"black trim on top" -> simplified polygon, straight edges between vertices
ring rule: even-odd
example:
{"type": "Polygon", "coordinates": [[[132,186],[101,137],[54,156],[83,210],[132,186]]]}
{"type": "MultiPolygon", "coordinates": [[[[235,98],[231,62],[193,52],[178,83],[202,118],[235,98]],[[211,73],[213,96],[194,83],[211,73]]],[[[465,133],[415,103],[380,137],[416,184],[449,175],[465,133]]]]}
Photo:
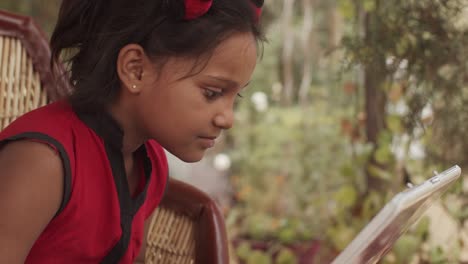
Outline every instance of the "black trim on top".
{"type": "Polygon", "coordinates": [[[37,132],[24,132],[4,139],[0,141],[0,145],[2,146],[12,141],[31,139],[34,139],[48,143],[55,147],[59,153],[60,157],[62,161],[64,172],[64,186],[62,201],[60,206],[54,217],[57,217],[62,211],[67,204],[70,199],[71,193],[71,181],[72,179],[70,161],[68,155],[65,149],[62,144],[53,138],[46,134],[41,133],[37,132]]]}
{"type": "Polygon", "coordinates": [[[146,148],[143,144],[137,151],[137,157],[143,158],[143,165],[145,177],[145,186],[143,191],[139,193],[135,199],[132,198],[129,188],[125,170],[123,157],[121,151],[114,148],[109,144],[105,144],[106,151],[112,170],[120,204],[120,210],[121,212],[120,217],[122,232],[121,238],[104,259],[101,263],[117,263],[125,254],[129,246],[131,235],[133,219],[138,210],[144,202],[146,198],[148,187],[150,183],[151,169],[151,164],[149,159],[146,155],[146,148]]]}
{"type": "Polygon", "coordinates": [[[115,120],[107,113],[84,113],[76,112],[78,117],[99,136],[103,139],[106,152],[111,168],[119,201],[120,211],[120,219],[122,234],[119,240],[100,263],[108,264],[118,263],[125,254],[129,246],[131,235],[133,218],[146,199],[147,192],[150,182],[152,167],[151,160],[149,159],[145,144],[138,148],[134,154],[135,160],[135,164],[142,160],[145,178],[145,185],[144,190],[139,193],[134,199],[130,192],[124,162],[124,158],[122,153],[123,131],[115,120]]]}

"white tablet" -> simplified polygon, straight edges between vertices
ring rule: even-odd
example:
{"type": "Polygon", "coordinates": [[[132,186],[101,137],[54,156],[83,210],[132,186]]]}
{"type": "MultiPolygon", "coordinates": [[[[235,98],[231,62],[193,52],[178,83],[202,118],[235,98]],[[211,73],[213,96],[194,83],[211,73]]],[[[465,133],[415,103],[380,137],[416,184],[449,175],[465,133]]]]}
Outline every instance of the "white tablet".
{"type": "Polygon", "coordinates": [[[410,227],[415,223],[432,203],[441,196],[443,192],[447,190],[460,176],[461,170],[459,166],[455,166],[440,173],[421,184],[410,188],[397,194],[385,206],[364,228],[346,248],[333,260],[332,264],[373,264],[378,262],[391,248],[399,237],[410,227]]]}

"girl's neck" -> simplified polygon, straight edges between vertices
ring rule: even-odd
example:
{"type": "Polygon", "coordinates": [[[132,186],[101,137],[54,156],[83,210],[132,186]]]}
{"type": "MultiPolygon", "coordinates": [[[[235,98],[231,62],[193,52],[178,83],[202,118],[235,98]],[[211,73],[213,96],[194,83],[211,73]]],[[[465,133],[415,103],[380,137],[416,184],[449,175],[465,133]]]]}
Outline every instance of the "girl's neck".
{"type": "Polygon", "coordinates": [[[119,125],[123,132],[122,152],[124,157],[131,157],[133,154],[146,140],[138,131],[136,124],[135,125],[134,120],[136,120],[129,115],[132,111],[124,110],[128,108],[122,106],[118,104],[114,104],[108,107],[108,112],[119,125]]]}

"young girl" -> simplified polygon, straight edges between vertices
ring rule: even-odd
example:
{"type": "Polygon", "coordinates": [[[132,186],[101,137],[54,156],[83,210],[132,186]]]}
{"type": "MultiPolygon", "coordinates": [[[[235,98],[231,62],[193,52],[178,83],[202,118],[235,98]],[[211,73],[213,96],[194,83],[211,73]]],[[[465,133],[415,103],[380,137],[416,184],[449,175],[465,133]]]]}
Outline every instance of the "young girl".
{"type": "Polygon", "coordinates": [[[158,205],[164,192],[167,179],[167,164],[163,148],[186,162],[199,161],[221,132],[233,126],[233,105],[240,91],[248,84],[256,64],[258,43],[262,38],[257,23],[263,1],[246,0],[64,0],[61,6],[58,22],[51,38],[52,64],[62,58],[68,58],[70,82],[73,88],[70,97],[28,113],[0,133],[0,263],[133,263],[145,249],[141,247],[144,234],[144,223],[158,205]]]}

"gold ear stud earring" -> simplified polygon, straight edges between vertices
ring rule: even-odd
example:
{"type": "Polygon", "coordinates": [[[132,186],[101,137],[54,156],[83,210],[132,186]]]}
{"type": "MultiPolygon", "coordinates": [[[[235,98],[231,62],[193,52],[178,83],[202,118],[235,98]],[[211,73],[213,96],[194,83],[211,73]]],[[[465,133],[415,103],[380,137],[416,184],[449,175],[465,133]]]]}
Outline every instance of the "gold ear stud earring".
{"type": "Polygon", "coordinates": [[[134,83],[132,86],[133,89],[136,89],[137,87],[134,83]]]}

